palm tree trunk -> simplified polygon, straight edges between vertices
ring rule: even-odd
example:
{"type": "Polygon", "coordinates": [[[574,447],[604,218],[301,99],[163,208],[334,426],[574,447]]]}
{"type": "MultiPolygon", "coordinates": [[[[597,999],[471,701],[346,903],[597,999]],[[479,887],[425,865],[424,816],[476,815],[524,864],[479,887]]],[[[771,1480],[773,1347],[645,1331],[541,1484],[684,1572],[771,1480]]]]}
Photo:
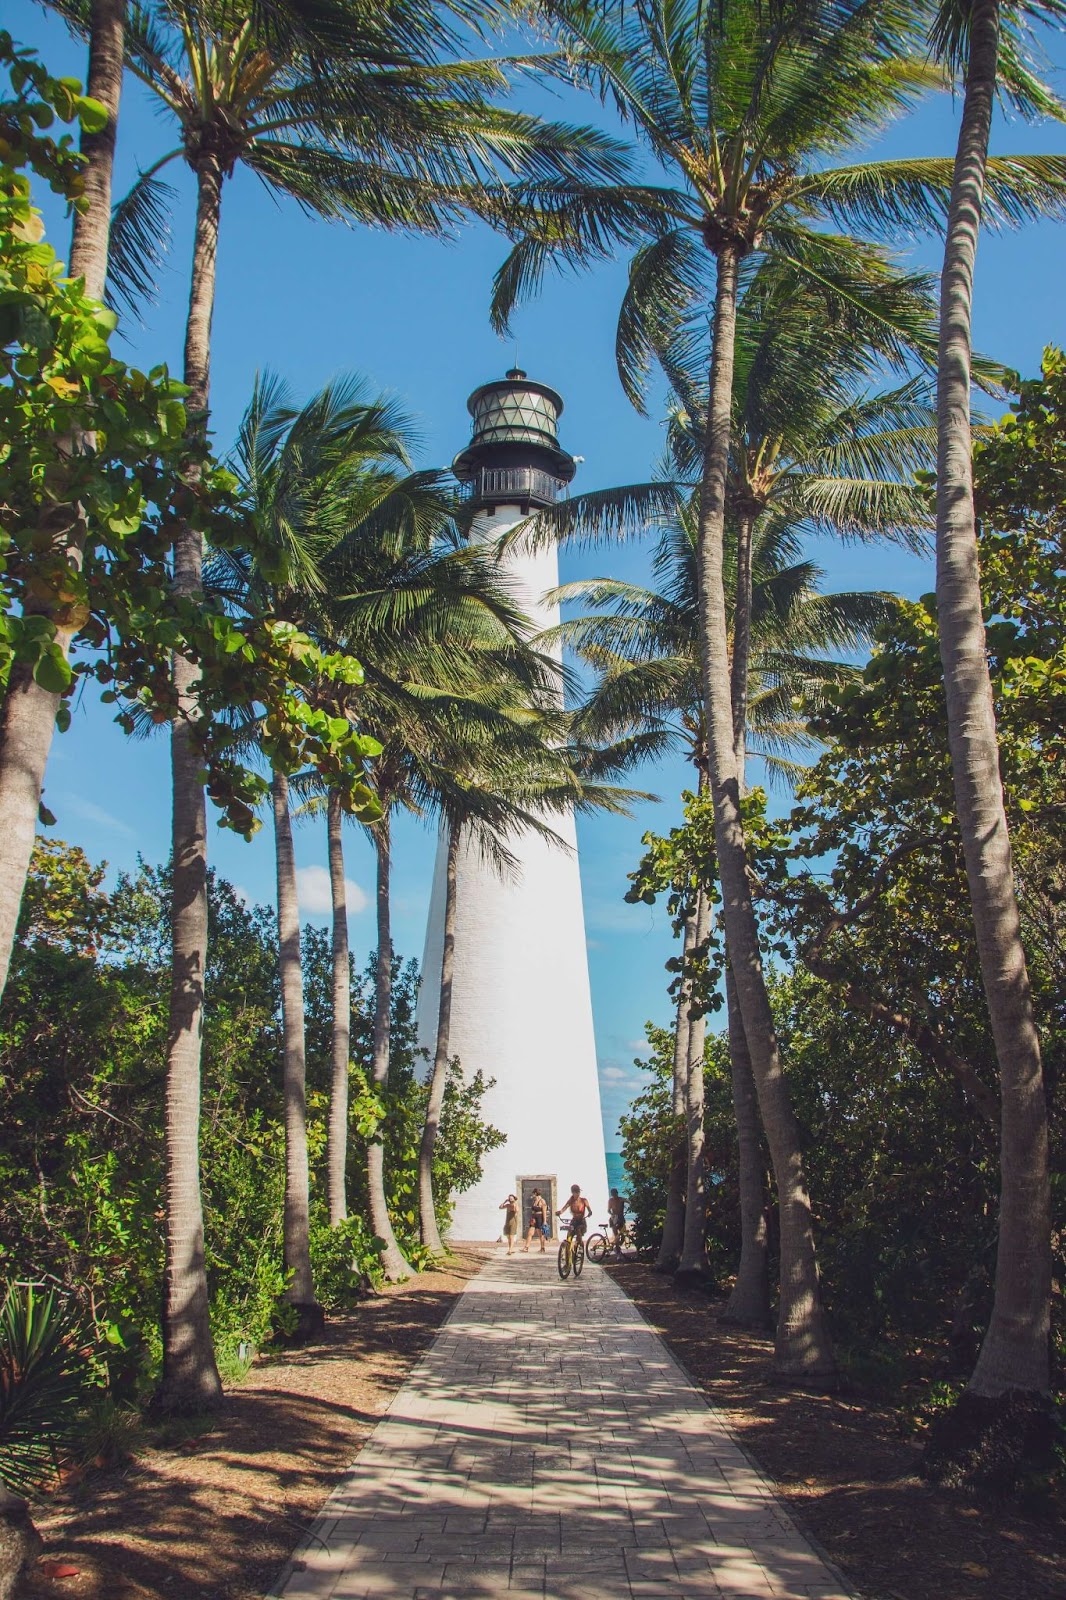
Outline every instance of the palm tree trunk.
{"type": "MultiPolygon", "coordinates": [[[[678,1121],[685,1116],[689,1054],[691,985],[688,968],[696,936],[696,919],[694,914],[686,919],[683,932],[682,970],[679,988],[675,1024],[672,1099],[673,1118],[678,1121]]],[[[669,1177],[663,1233],[654,1269],[661,1272],[674,1272],[681,1257],[684,1235],[684,1213],[686,1186],[686,1146],[683,1137],[674,1151],[669,1177]]]]}
{"type": "Polygon", "coordinates": [[[710,777],[725,929],[762,1116],[773,1161],[781,1218],[780,1304],[774,1365],[779,1375],[804,1380],[830,1380],[835,1374],[835,1364],[821,1303],[811,1217],[798,1131],[782,1069],[762,966],[757,927],[749,888],[734,745],[723,568],[726,482],[731,435],[731,397],[734,365],[739,249],[729,243],[719,250],[708,422],[700,511],[699,561],[702,650],[710,777]]]}
{"type": "Polygon", "coordinates": [[[1048,1336],[1051,1277],[1047,1115],[1041,1055],[1022,940],[1003,797],[980,590],[971,465],[970,380],[972,288],[998,59],[999,11],[997,0],[976,0],[971,12],[968,72],[950,206],[942,281],[938,379],[937,610],[954,784],[981,969],[999,1067],[1001,1098],[1001,1195],[994,1309],[968,1391],[993,1398],[1014,1389],[1044,1394],[1049,1388],[1048,1336]]]}
{"type": "Polygon", "coordinates": [[[734,611],[733,646],[730,679],[734,752],[737,770],[743,793],[743,776],[746,760],[746,725],[747,721],[752,597],[752,554],[753,518],[743,515],[738,522],[736,587],[734,611]]]}
{"type": "MultiPolygon", "coordinates": [[[[741,1249],[735,1284],[722,1317],[736,1324],[760,1329],[770,1326],[769,1243],[764,1200],[762,1134],[751,1062],[733,973],[726,965],[726,989],[732,1096],[738,1143],[738,1178],[741,1249]]],[[[745,517],[738,523],[737,568],[731,686],[734,752],[740,796],[746,794],[746,734],[751,631],[753,518],[745,517]]]]}
{"type": "Polygon", "coordinates": [[[768,1277],[768,1237],[764,1201],[761,1129],[754,1081],[732,971],[726,966],[726,990],[733,1103],[738,1142],[738,1178],[741,1233],[741,1250],[735,1285],[722,1314],[725,1320],[744,1326],[762,1329],[770,1325],[770,1301],[768,1277]]]}
{"type": "MultiPolygon", "coordinates": [[[[382,1096],[387,1088],[390,1062],[392,967],[390,888],[391,865],[390,816],[387,808],[373,830],[377,859],[377,930],[378,944],[376,968],[372,1079],[375,1090],[382,1096]]],[[[382,1269],[390,1282],[411,1274],[412,1270],[396,1240],[388,1212],[384,1182],[383,1127],[367,1144],[368,1197],[371,1225],[377,1238],[382,1241],[382,1269]]]]}
{"type": "Polygon", "coordinates": [[[434,1061],[419,1158],[419,1197],[422,1242],[437,1254],[444,1252],[436,1217],[432,1178],[433,1153],[438,1133],[447,1077],[455,945],[457,866],[462,827],[454,823],[450,828],[446,861],[446,889],[440,983],[440,995],[434,1061]]]}
{"type": "MultiPolygon", "coordinates": [[[[61,697],[35,683],[31,666],[18,662],[12,668],[0,716],[0,813],[5,821],[0,843],[0,996],[4,990],[36,831],[44,778],[61,697]]],[[[88,160],[83,179],[88,208],[74,214],[70,276],[84,278],[86,294],[102,300],[106,278],[113,156],[122,79],[125,0],[92,0],[87,93],[108,107],[109,119],[100,133],[82,135],[81,150],[88,160]]],[[[26,613],[47,616],[56,624],[56,641],[67,654],[75,630],[64,626],[62,614],[53,604],[29,602],[26,613]]],[[[72,515],[66,554],[73,567],[81,569],[83,548],[79,521],[72,515]]]]}
{"type": "MultiPolygon", "coordinates": [[[[288,780],[283,772],[276,770],[271,774],[276,863],[280,986],[282,999],[286,1170],[283,1231],[285,1267],[292,1276],[284,1297],[300,1309],[316,1307],[309,1244],[309,1175],[307,1143],[305,1034],[299,916],[288,780]]],[[[309,1321],[318,1321],[313,1311],[309,1321]]]]}
{"type": "Polygon", "coordinates": [[[84,279],[86,294],[97,301],[103,299],[107,273],[113,165],[123,73],[126,0],[91,0],[87,94],[105,106],[109,117],[101,131],[81,135],[80,149],[87,162],[83,174],[85,209],[74,214],[69,272],[71,277],[84,279]]]}
{"type": "MultiPolygon", "coordinates": [[[[686,1081],[686,1186],[683,1246],[676,1277],[689,1280],[702,1279],[706,1273],[705,1248],[705,1224],[706,1210],[704,1200],[705,1171],[704,1148],[705,1143],[704,1114],[705,1095],[704,1058],[706,1034],[706,1017],[702,1013],[690,1021],[686,1081]]],[[[703,888],[698,891],[694,947],[698,953],[706,946],[710,930],[710,900],[703,888]]]]}
{"type": "Polygon", "coordinates": [[[332,1075],[327,1140],[327,1180],[330,1223],[334,1227],[347,1218],[346,1174],[350,1053],[350,961],[343,844],[343,810],[339,791],[330,789],[327,805],[327,831],[332,910],[332,1075]]]}
{"type": "MultiPolygon", "coordinates": [[[[172,969],[164,1135],[166,1256],[163,1313],[163,1375],[157,1400],[162,1409],[200,1409],[222,1397],[209,1326],[199,1165],[200,1076],[208,918],[207,897],[207,833],[194,666],[178,654],[172,663],[178,711],[172,730],[173,823],[172,840],[172,969]]],[[[222,177],[216,162],[205,160],[199,170],[192,280],[185,346],[185,381],[189,388],[187,404],[193,427],[203,429],[209,396],[210,327],[214,293],[222,177]]],[[[177,594],[195,598],[201,594],[202,535],[186,525],[174,537],[174,588],[177,594]]]]}

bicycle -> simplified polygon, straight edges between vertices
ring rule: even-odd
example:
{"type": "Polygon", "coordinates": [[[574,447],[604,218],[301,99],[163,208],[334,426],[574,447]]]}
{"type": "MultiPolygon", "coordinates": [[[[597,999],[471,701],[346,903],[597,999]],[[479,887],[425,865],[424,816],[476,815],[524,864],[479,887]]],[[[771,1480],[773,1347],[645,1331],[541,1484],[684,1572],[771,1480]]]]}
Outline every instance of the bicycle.
{"type": "Polygon", "coordinates": [[[628,1224],[618,1231],[614,1230],[610,1222],[604,1222],[598,1231],[589,1236],[585,1246],[586,1257],[595,1264],[602,1264],[609,1252],[614,1251],[615,1261],[622,1261],[624,1246],[633,1244],[630,1228],[628,1224]]]}
{"type": "Polygon", "coordinates": [[[584,1263],[586,1251],[584,1241],[580,1235],[572,1233],[568,1227],[560,1243],[558,1254],[558,1271],[561,1279],[567,1279],[572,1271],[575,1278],[580,1277],[584,1263]]]}

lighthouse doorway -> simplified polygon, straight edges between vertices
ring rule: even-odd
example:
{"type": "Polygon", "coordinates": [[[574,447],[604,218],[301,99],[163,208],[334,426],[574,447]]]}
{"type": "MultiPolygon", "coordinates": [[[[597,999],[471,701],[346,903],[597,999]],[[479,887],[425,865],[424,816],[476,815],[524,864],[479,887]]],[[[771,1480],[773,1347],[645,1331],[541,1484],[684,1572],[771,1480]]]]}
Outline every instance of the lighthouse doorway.
{"type": "Polygon", "coordinates": [[[548,1203],[548,1221],[550,1234],[553,1238],[556,1233],[556,1220],[555,1213],[558,1207],[556,1174],[540,1175],[519,1176],[516,1181],[516,1186],[521,1202],[521,1224],[523,1232],[528,1228],[533,1189],[537,1187],[548,1203]]]}

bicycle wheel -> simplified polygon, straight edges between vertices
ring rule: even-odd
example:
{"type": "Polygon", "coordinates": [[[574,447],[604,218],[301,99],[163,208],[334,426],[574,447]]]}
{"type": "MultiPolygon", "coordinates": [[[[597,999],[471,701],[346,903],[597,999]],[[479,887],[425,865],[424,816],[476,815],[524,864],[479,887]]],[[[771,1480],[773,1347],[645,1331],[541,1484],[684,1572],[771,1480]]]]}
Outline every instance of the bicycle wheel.
{"type": "Polygon", "coordinates": [[[569,1277],[571,1269],[571,1245],[568,1237],[564,1237],[560,1244],[558,1254],[558,1270],[560,1278],[565,1279],[569,1277]]]}
{"type": "Polygon", "coordinates": [[[601,1263],[605,1258],[608,1248],[608,1242],[606,1236],[599,1231],[590,1235],[585,1246],[585,1253],[588,1259],[595,1264],[601,1263]]]}
{"type": "Polygon", "coordinates": [[[575,1278],[580,1277],[583,1268],[586,1252],[584,1243],[581,1238],[577,1238],[573,1244],[573,1271],[575,1278]]]}

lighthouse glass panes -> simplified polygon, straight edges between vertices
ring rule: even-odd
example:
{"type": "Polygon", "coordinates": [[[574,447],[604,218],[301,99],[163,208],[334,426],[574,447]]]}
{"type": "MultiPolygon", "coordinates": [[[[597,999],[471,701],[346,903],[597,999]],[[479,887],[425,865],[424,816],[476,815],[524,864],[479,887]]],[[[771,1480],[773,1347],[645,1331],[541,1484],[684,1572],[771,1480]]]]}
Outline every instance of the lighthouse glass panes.
{"type": "Polygon", "coordinates": [[[548,396],[526,388],[508,388],[494,386],[481,394],[475,403],[473,444],[504,444],[519,443],[542,444],[558,449],[556,408],[548,396]]]}

